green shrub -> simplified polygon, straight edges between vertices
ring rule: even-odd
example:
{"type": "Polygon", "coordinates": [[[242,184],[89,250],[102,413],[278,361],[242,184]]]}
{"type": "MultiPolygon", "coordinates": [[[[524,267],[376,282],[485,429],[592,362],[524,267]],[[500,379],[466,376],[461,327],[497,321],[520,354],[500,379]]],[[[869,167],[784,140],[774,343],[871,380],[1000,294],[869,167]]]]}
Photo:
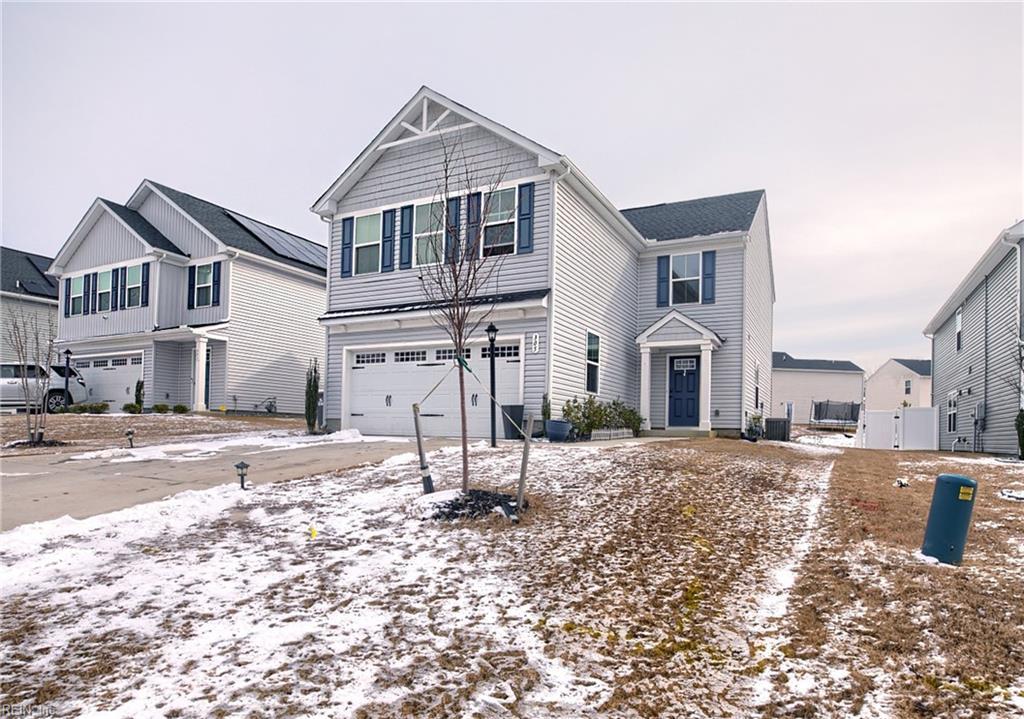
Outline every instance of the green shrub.
{"type": "Polygon", "coordinates": [[[317,428],[317,413],[319,401],[320,383],[320,372],[318,364],[318,360],[315,358],[311,360],[307,369],[306,380],[305,401],[304,414],[308,433],[312,435],[317,428]]]}
{"type": "Polygon", "coordinates": [[[644,419],[636,410],[617,399],[608,405],[607,409],[608,415],[606,427],[615,429],[622,428],[631,430],[634,436],[638,436],[641,431],[644,419]]]}
{"type": "Polygon", "coordinates": [[[132,414],[141,414],[141,407],[136,403],[126,403],[122,405],[122,409],[125,413],[132,414]]]}
{"type": "Polygon", "coordinates": [[[609,403],[601,403],[591,395],[581,402],[575,397],[564,404],[562,414],[564,419],[572,423],[578,436],[588,436],[596,429],[630,429],[635,436],[639,434],[644,420],[636,410],[617,399],[609,403]]]}
{"type": "Polygon", "coordinates": [[[143,406],[144,398],[144,384],[143,380],[137,380],[135,387],[135,397],[134,404],[138,405],[140,408],[143,406]]]}
{"type": "Polygon", "coordinates": [[[188,406],[181,404],[177,404],[173,406],[173,412],[176,414],[181,414],[188,413],[190,410],[188,406]]]}
{"type": "Polygon", "coordinates": [[[157,413],[162,414],[166,413],[170,411],[169,405],[165,404],[154,404],[152,408],[153,412],[157,413]]]}
{"type": "Polygon", "coordinates": [[[1018,412],[1015,421],[1015,428],[1017,432],[1018,440],[1019,458],[1024,459],[1024,408],[1018,412]]]}
{"type": "Polygon", "coordinates": [[[78,403],[70,406],[69,411],[73,413],[80,414],[85,413],[89,411],[89,403],[78,403]]]}
{"type": "Polygon", "coordinates": [[[109,404],[105,402],[100,402],[96,403],[92,403],[88,405],[88,412],[91,414],[102,414],[106,413],[109,409],[109,404]]]}
{"type": "Polygon", "coordinates": [[[542,399],[542,406],[541,410],[542,414],[542,420],[546,421],[551,419],[551,404],[549,396],[546,392],[542,399]]]}

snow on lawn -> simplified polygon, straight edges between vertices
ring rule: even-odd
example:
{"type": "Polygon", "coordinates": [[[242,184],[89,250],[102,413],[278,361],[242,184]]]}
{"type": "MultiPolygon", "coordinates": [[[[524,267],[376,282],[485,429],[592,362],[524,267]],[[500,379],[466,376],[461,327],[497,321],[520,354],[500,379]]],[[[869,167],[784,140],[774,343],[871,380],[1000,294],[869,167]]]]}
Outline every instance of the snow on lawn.
{"type": "MultiPolygon", "coordinates": [[[[532,508],[515,527],[500,518],[449,524],[423,520],[418,461],[413,453],[343,473],[257,487],[247,493],[227,485],[80,521],[66,519],[30,525],[0,535],[0,556],[8,572],[0,596],[5,661],[3,703],[40,702],[59,715],[147,716],[286,715],[337,717],[460,716],[712,716],[753,711],[750,684],[781,603],[768,597],[786,593],[811,543],[821,498],[827,490],[831,458],[719,440],[702,445],[661,443],[604,449],[539,444],[533,449],[528,490],[532,508]]],[[[510,491],[518,478],[520,452],[514,446],[473,448],[474,485],[510,491]]],[[[431,471],[442,492],[456,486],[460,454],[447,448],[430,454],[431,471]]]]}
{"type": "Polygon", "coordinates": [[[157,460],[184,461],[202,460],[213,456],[227,449],[243,447],[257,449],[243,454],[252,454],[342,443],[373,442],[409,442],[405,437],[364,436],[357,430],[351,429],[325,434],[310,435],[300,431],[276,430],[219,436],[185,442],[149,445],[132,448],[119,447],[80,453],[70,457],[70,461],[83,460],[109,459],[111,463],[137,462],[157,460]]]}
{"type": "Polygon", "coordinates": [[[855,437],[839,432],[830,432],[828,433],[803,434],[794,438],[794,442],[804,445],[830,447],[855,447],[855,437]]]}

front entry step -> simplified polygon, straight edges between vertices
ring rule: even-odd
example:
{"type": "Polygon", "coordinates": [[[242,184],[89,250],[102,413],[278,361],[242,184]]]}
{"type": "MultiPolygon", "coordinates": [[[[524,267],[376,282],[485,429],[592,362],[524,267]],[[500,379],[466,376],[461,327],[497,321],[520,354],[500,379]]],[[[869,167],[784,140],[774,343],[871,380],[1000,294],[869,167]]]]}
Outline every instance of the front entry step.
{"type": "Polygon", "coordinates": [[[641,432],[641,436],[660,437],[681,437],[704,438],[709,438],[717,436],[716,430],[702,430],[690,427],[673,427],[665,429],[657,429],[645,430],[641,432]]]}

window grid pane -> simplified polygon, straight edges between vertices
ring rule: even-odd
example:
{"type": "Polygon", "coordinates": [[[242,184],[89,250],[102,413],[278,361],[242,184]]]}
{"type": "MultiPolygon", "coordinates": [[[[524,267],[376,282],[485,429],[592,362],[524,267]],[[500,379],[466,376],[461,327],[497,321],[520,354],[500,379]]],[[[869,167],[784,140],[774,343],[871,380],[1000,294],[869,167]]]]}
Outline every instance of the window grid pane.
{"type": "Polygon", "coordinates": [[[376,214],[356,218],[355,223],[355,235],[354,244],[358,246],[361,245],[372,245],[380,242],[381,238],[380,214],[376,214]]]}
{"type": "Polygon", "coordinates": [[[128,286],[141,284],[141,265],[135,265],[127,268],[126,276],[127,284],[128,286]]]}
{"type": "Polygon", "coordinates": [[[435,202],[416,206],[415,213],[414,232],[417,234],[441,232],[444,226],[444,216],[441,202],[435,202]]]}

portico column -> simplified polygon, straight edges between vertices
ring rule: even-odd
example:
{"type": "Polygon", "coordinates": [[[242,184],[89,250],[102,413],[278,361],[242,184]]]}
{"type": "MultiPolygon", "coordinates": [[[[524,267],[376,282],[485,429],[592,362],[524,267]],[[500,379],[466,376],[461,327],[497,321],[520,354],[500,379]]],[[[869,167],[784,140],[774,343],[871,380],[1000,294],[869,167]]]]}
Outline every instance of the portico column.
{"type": "Polygon", "coordinates": [[[205,404],[206,384],[207,344],[207,337],[197,336],[195,340],[194,392],[192,405],[194,411],[204,411],[207,409],[205,404]]]}
{"type": "Polygon", "coordinates": [[[651,393],[651,356],[649,346],[642,345],[640,349],[641,353],[640,380],[640,390],[639,411],[642,418],[643,416],[643,430],[649,430],[651,426],[650,417],[651,393]]]}
{"type": "Polygon", "coordinates": [[[700,420],[699,429],[706,431],[711,431],[711,380],[712,350],[710,344],[706,343],[701,346],[700,381],[700,420]]]}

